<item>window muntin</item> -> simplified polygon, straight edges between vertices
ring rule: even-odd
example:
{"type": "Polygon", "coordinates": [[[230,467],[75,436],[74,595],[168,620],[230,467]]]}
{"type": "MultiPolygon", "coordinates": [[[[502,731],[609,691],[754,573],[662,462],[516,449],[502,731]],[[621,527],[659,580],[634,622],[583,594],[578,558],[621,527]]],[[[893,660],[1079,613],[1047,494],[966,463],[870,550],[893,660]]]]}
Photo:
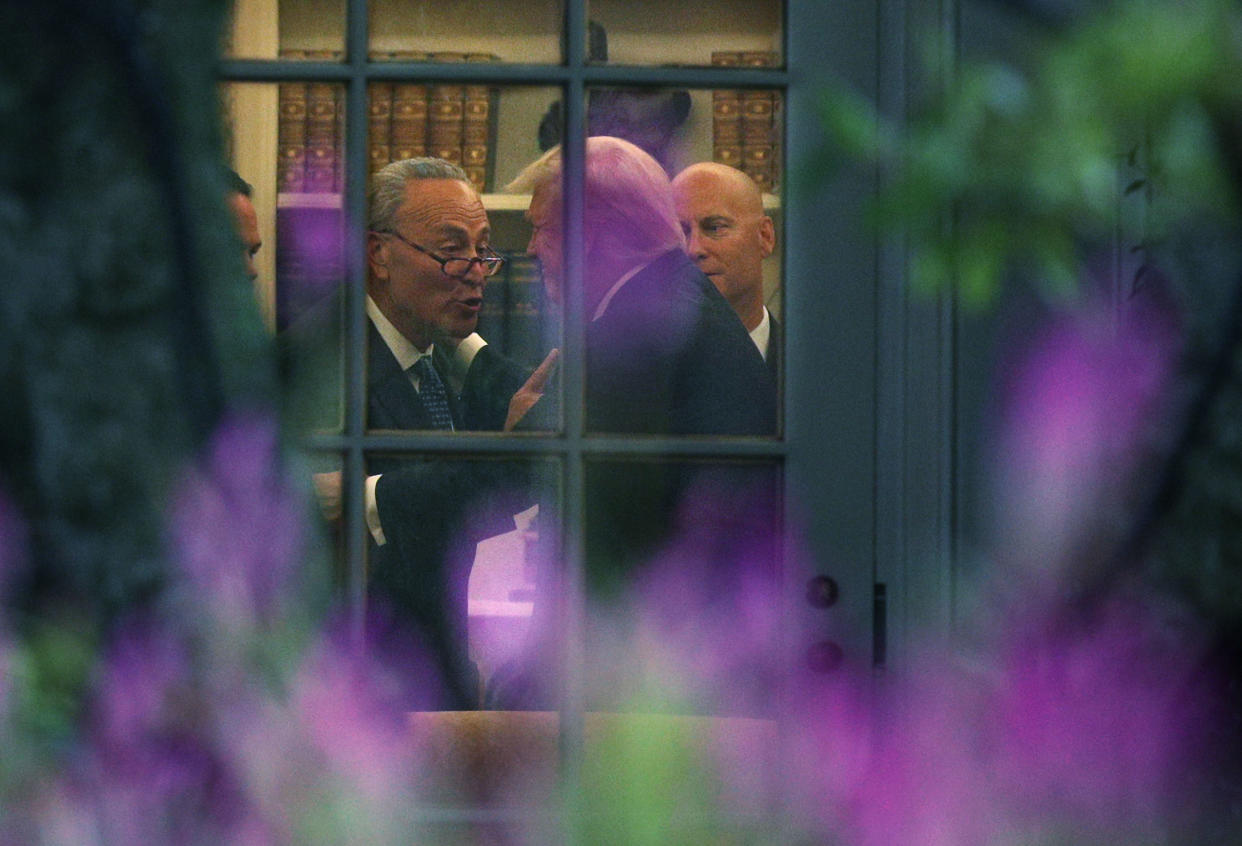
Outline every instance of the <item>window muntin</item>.
{"type": "Polygon", "coordinates": [[[784,64],[782,53],[782,9],[779,0],[739,3],[726,0],[706,0],[696,3],[670,4],[655,0],[587,0],[587,15],[589,20],[586,53],[588,61],[630,65],[650,65],[743,66],[755,63],[759,66],[778,67],[784,64]],[[606,43],[606,56],[601,56],[601,41],[606,43]]]}
{"type": "Polygon", "coordinates": [[[375,61],[457,62],[462,61],[491,61],[508,63],[556,65],[563,61],[561,49],[562,0],[530,0],[518,6],[475,0],[373,0],[369,5],[369,53],[375,61]]]}
{"type": "MultiPolygon", "coordinates": [[[[574,601],[582,581],[574,561],[580,561],[587,467],[595,455],[605,455],[610,447],[638,455],[664,455],[680,450],[701,456],[759,455],[780,464],[785,448],[780,442],[755,443],[727,440],[675,444],[666,438],[628,440],[584,436],[581,417],[569,412],[563,437],[498,439],[482,436],[468,445],[459,441],[453,448],[442,437],[392,432],[366,432],[356,404],[363,395],[355,388],[349,391],[349,381],[360,382],[356,347],[342,349],[347,387],[340,430],[314,443],[340,448],[346,473],[343,535],[348,552],[351,593],[357,600],[367,535],[363,519],[362,480],[368,472],[363,454],[373,448],[409,450],[423,456],[458,451],[521,455],[551,455],[559,457],[564,491],[563,523],[569,530],[562,540],[565,568],[558,592],[574,601]]],[[[568,109],[570,122],[564,131],[568,148],[567,196],[581,188],[580,155],[582,131],[572,124],[575,117],[585,119],[587,90],[593,87],[649,86],[654,78],[636,73],[632,80],[617,74],[594,75],[571,48],[567,67],[537,72],[525,69],[502,78],[493,66],[478,72],[478,81],[512,83],[530,88],[533,84],[554,84],[565,92],[562,103],[577,95],[580,107],[568,109]]],[[[570,704],[561,723],[571,760],[580,748],[581,713],[576,711],[573,690],[582,688],[582,669],[571,652],[567,663],[558,655],[558,665],[570,671],[562,686],[571,692],[568,700],[558,698],[557,705],[570,704]]],[[[367,65],[356,62],[341,68],[342,78],[352,92],[365,92],[365,84],[387,78],[411,78],[400,68],[388,74],[378,61],[367,65]]],[[[694,88],[700,96],[720,83],[720,76],[700,76],[689,69],[660,69],[662,87],[694,88]]],[[[359,306],[345,297],[341,314],[345,334],[357,341],[366,318],[359,306]]],[[[566,383],[570,390],[564,403],[571,407],[580,395],[583,374],[569,366],[566,383]]],[[[363,174],[367,157],[355,149],[346,155],[348,174],[363,174]]],[[[565,344],[568,355],[581,354],[581,325],[571,326],[565,344]]],[[[264,68],[246,65],[243,78],[285,80],[282,70],[264,78],[264,68]]],[[[344,208],[357,207],[360,185],[347,178],[344,208]]],[[[354,122],[365,122],[365,111],[353,105],[346,136],[360,138],[354,122]]],[[[769,85],[784,85],[783,72],[772,72],[761,79],[769,85]]],[[[748,71],[738,84],[753,87],[758,77],[748,71]]],[[[567,248],[572,272],[575,233],[571,231],[567,248]]],[[[582,10],[569,9],[568,21],[583,21],[582,10]]],[[[359,282],[357,264],[346,268],[352,282],[359,282]]],[[[571,619],[565,628],[571,638],[580,628],[571,619]]],[[[573,618],[572,600],[561,610],[573,618]]],[[[351,32],[366,31],[355,24],[351,32]]]]}

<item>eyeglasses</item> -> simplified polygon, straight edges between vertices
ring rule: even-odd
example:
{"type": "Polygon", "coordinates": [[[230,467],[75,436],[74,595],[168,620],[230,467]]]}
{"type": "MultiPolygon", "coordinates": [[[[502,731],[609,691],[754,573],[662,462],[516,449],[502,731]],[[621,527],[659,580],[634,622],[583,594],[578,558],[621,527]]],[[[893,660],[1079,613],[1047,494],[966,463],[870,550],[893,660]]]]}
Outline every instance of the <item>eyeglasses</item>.
{"type": "Polygon", "coordinates": [[[452,257],[444,258],[408,240],[395,231],[383,231],[376,234],[384,234],[393,236],[408,246],[426,255],[439,264],[444,274],[452,278],[465,278],[477,262],[486,278],[496,274],[504,264],[505,258],[486,248],[479,249],[480,255],[473,258],[452,257]]]}

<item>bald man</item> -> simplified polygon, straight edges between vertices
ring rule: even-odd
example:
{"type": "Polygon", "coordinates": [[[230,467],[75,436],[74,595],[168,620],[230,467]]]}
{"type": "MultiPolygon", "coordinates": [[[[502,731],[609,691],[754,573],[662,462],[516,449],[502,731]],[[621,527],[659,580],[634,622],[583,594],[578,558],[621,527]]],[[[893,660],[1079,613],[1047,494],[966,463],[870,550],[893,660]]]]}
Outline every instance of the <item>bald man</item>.
{"type": "Polygon", "coordinates": [[[775,246],[774,222],[763,211],[761,190],[751,178],[740,170],[712,161],[688,166],[673,181],[676,210],[687,239],[687,253],[732,306],[775,376],[777,370],[780,343],[779,325],[764,306],[762,261],[773,253],[775,246]]]}

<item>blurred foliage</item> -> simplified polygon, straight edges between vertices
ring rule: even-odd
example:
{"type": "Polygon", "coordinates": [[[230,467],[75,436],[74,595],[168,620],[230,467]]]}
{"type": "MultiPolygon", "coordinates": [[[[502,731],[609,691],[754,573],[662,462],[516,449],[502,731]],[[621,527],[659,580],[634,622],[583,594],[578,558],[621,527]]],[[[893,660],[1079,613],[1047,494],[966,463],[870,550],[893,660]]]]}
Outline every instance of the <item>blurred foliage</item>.
{"type": "Polygon", "coordinates": [[[955,285],[967,307],[992,304],[1007,272],[1019,267],[1052,299],[1063,299],[1081,285],[1081,245],[1106,241],[1116,227],[1119,199],[1141,191],[1153,207],[1147,239],[1159,240],[1167,229],[1203,213],[1218,218],[1236,216],[1238,205],[1218,134],[1221,122],[1242,110],[1242,54],[1237,37],[1242,23],[1236,4],[1222,0],[1150,2],[1121,2],[1034,46],[1029,69],[1007,61],[962,65],[946,91],[905,126],[880,114],[860,97],[839,89],[824,93],[820,115],[831,141],[817,162],[821,176],[860,158],[879,166],[886,184],[871,211],[873,224],[907,234],[912,251],[912,281],[923,289],[955,285]],[[1121,176],[1126,168],[1139,170],[1135,178],[1121,176]],[[953,214],[951,234],[945,223],[953,214]]]}

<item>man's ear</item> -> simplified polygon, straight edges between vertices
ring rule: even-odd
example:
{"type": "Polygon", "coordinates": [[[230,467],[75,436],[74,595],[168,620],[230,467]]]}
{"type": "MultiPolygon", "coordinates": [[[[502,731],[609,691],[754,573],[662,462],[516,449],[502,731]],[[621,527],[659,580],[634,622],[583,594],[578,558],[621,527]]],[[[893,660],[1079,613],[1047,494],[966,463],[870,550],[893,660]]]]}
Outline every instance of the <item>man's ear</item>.
{"type": "Polygon", "coordinates": [[[762,250],[762,257],[766,258],[774,252],[775,246],[775,234],[773,221],[770,217],[765,215],[761,218],[759,230],[760,241],[762,250]]]}
{"type": "Polygon", "coordinates": [[[371,274],[374,278],[383,279],[388,278],[388,264],[390,256],[387,241],[379,233],[367,232],[367,255],[371,274]]]}

